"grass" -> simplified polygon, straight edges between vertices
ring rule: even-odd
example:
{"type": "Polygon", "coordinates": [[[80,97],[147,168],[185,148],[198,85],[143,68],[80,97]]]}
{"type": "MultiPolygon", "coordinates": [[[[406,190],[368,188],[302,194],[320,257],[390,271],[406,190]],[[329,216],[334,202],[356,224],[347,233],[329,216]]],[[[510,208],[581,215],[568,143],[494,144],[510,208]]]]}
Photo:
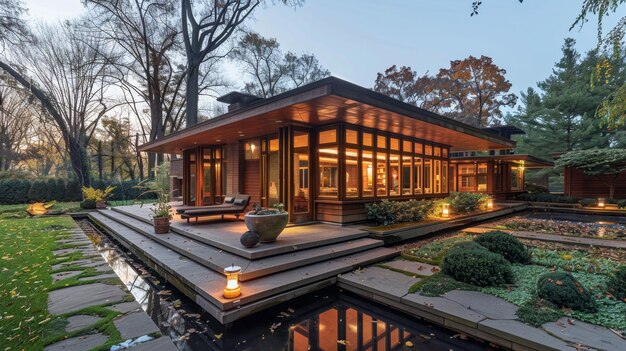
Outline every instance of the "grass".
{"type": "MultiPolygon", "coordinates": [[[[25,210],[28,204],[14,204],[10,205],[0,205],[0,219],[14,219],[27,218],[28,216],[25,210]]],[[[57,202],[52,210],[64,211],[69,213],[88,211],[80,208],[80,202],[57,202]]],[[[114,200],[108,201],[108,205],[114,207],[134,204],[148,203],[152,203],[154,200],[145,199],[136,201],[130,200],[114,200]]]]}
{"type": "Polygon", "coordinates": [[[71,253],[65,256],[55,257],[51,251],[61,248],[54,240],[69,236],[65,230],[76,228],[76,223],[68,216],[13,219],[0,219],[0,251],[1,255],[0,278],[0,344],[3,350],[39,350],[51,343],[87,332],[98,330],[110,336],[107,342],[101,349],[108,349],[110,346],[123,341],[111,321],[120,313],[106,309],[102,306],[91,307],[65,315],[57,316],[50,315],[47,310],[48,291],[86,283],[77,280],[81,277],[96,275],[95,269],[73,266],[69,266],[53,271],[52,266],[58,263],[84,258],[81,253],[71,253]],[[66,334],[63,327],[67,324],[67,317],[77,314],[86,314],[97,315],[104,318],[92,327],[66,334]],[[82,274],[54,283],[50,274],[68,270],[82,270],[82,274]]]}
{"type": "Polygon", "coordinates": [[[438,239],[418,248],[406,250],[401,253],[404,258],[430,264],[437,265],[441,265],[444,257],[450,248],[457,243],[465,241],[471,241],[475,236],[463,233],[459,233],[461,234],[443,239],[438,239]]]}

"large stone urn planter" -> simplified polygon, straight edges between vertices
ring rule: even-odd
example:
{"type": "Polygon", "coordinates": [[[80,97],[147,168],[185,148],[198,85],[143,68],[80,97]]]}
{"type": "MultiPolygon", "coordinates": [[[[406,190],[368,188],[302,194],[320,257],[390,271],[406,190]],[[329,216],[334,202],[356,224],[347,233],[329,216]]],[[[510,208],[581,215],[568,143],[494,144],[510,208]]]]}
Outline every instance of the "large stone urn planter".
{"type": "Polygon", "coordinates": [[[273,214],[257,215],[250,212],[245,215],[245,223],[249,231],[255,232],[259,234],[259,241],[262,243],[269,243],[274,242],[287,225],[289,216],[287,212],[273,214]]]}

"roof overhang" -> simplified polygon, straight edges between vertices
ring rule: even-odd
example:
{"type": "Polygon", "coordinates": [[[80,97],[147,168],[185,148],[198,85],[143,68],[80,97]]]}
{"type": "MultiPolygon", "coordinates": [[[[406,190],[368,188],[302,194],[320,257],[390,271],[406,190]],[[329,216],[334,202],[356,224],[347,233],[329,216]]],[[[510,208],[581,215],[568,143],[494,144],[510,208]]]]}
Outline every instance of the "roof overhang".
{"type": "Polygon", "coordinates": [[[505,155],[474,156],[469,157],[455,158],[451,159],[451,163],[466,163],[485,162],[497,160],[504,161],[517,164],[522,165],[526,168],[546,168],[554,166],[553,162],[529,155],[525,154],[509,154],[505,155]]]}
{"type": "Polygon", "coordinates": [[[373,91],[334,77],[329,77],[270,98],[255,101],[243,107],[158,139],[140,146],[140,151],[170,153],[180,153],[184,150],[199,145],[224,144],[268,134],[276,133],[279,127],[289,125],[320,126],[341,122],[422,139],[448,146],[453,150],[466,150],[509,149],[515,147],[515,142],[488,132],[394,99],[373,91]]]}

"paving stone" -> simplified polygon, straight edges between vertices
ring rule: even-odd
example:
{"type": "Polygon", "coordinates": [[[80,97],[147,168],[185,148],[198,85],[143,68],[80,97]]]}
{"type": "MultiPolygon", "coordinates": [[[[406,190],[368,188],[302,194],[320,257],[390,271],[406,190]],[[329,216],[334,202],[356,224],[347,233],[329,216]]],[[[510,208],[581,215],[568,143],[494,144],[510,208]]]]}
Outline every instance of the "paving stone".
{"type": "Polygon", "coordinates": [[[105,279],[118,278],[117,274],[113,273],[108,273],[106,274],[100,274],[102,275],[84,277],[77,279],[80,281],[95,281],[105,279]]]}
{"type": "Polygon", "coordinates": [[[130,348],[129,350],[136,351],[178,351],[178,349],[173,343],[169,337],[164,336],[157,339],[148,342],[142,343],[130,348]]]}
{"type": "Polygon", "coordinates": [[[382,294],[392,298],[399,298],[407,294],[410,287],[414,284],[420,281],[420,279],[411,277],[401,273],[378,267],[368,267],[368,268],[341,275],[341,279],[346,283],[359,285],[362,289],[378,294],[382,294]]]}
{"type": "Polygon", "coordinates": [[[90,350],[96,347],[101,345],[106,342],[108,337],[105,335],[99,333],[97,334],[93,334],[80,336],[64,340],[48,346],[44,348],[44,351],[61,351],[65,350],[78,351],[85,351],[90,350]]]}
{"type": "Polygon", "coordinates": [[[92,263],[93,261],[89,259],[79,259],[81,260],[71,261],[67,261],[56,264],[52,266],[51,267],[52,270],[56,270],[61,269],[70,265],[76,265],[80,266],[82,264],[88,263],[92,263]]]}
{"type": "Polygon", "coordinates": [[[576,344],[582,344],[595,349],[604,350],[626,350],[626,341],[615,334],[606,328],[589,324],[578,320],[573,320],[573,325],[568,323],[567,318],[563,317],[556,322],[547,323],[542,326],[546,331],[560,339],[576,344]]]}
{"type": "Polygon", "coordinates": [[[477,323],[486,319],[486,317],[479,312],[469,309],[465,306],[451,300],[441,297],[429,297],[418,294],[408,294],[402,298],[402,302],[410,305],[410,306],[425,310],[432,314],[439,315],[444,318],[473,327],[476,327],[477,323]]]}
{"type": "Polygon", "coordinates": [[[542,350],[556,350],[561,351],[576,350],[565,342],[555,337],[550,335],[542,329],[533,327],[516,320],[498,320],[486,319],[478,323],[478,329],[498,336],[510,340],[514,343],[524,346],[531,349],[542,350]]]}
{"type": "Polygon", "coordinates": [[[61,280],[67,279],[78,275],[82,273],[84,271],[63,271],[65,272],[54,273],[50,275],[55,283],[61,280]]]}
{"type": "Polygon", "coordinates": [[[456,302],[481,314],[491,319],[506,319],[513,320],[518,318],[515,314],[518,308],[517,306],[498,297],[475,291],[468,291],[454,290],[445,294],[444,297],[448,299],[456,302]]]}
{"type": "Polygon", "coordinates": [[[126,340],[160,331],[156,325],[143,310],[127,314],[118,318],[113,321],[115,326],[120,333],[123,340],[126,340]]]}
{"type": "Polygon", "coordinates": [[[115,286],[99,283],[82,285],[55,290],[49,293],[48,300],[48,311],[52,314],[63,314],[79,310],[87,307],[120,301],[127,294],[123,290],[115,286]]]}
{"type": "Polygon", "coordinates": [[[398,259],[396,260],[386,262],[383,264],[392,268],[415,274],[419,276],[430,276],[440,271],[440,268],[436,266],[424,263],[413,261],[406,260],[402,259],[398,259]]]}
{"type": "Polygon", "coordinates": [[[134,301],[129,301],[131,302],[126,302],[109,306],[109,307],[106,308],[116,311],[120,312],[124,314],[129,312],[132,311],[140,310],[142,308],[141,307],[138,302],[134,301]]]}
{"type": "Polygon", "coordinates": [[[70,332],[90,326],[103,319],[100,317],[88,315],[76,315],[67,318],[69,323],[66,325],[65,330],[66,332],[70,332]]]}
{"type": "Polygon", "coordinates": [[[84,238],[66,239],[62,239],[56,240],[56,243],[60,244],[79,245],[89,245],[93,243],[91,241],[86,239],[83,237],[84,238]]]}

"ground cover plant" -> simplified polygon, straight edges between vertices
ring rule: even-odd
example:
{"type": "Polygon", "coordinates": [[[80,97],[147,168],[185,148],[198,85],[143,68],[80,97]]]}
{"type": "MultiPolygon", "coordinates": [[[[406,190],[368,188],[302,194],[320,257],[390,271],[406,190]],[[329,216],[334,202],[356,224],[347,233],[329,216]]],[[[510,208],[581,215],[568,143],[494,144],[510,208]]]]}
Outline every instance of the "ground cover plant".
{"type": "Polygon", "coordinates": [[[98,306],[88,308],[65,315],[57,316],[50,315],[47,310],[48,292],[74,285],[90,283],[78,279],[85,277],[97,275],[95,268],[87,268],[70,265],[56,270],[51,269],[54,265],[67,261],[83,258],[82,253],[70,253],[60,256],[53,256],[53,250],[69,247],[58,244],[54,240],[68,236],[66,230],[76,227],[76,223],[68,216],[15,219],[0,219],[0,248],[2,263],[0,275],[0,344],[3,350],[31,350],[42,349],[45,345],[86,332],[82,329],[67,334],[63,329],[67,323],[66,319],[71,315],[84,314],[95,315],[104,318],[89,328],[109,335],[109,340],[101,349],[106,349],[123,340],[111,321],[120,313],[98,306]],[[71,271],[81,270],[81,274],[54,283],[50,274],[71,271]]]}
{"type": "MultiPolygon", "coordinates": [[[[626,259],[625,250],[598,248],[580,247],[559,243],[551,243],[534,240],[520,240],[527,247],[530,258],[528,264],[511,263],[512,281],[508,284],[496,284],[492,286],[481,286],[457,280],[445,270],[425,278],[410,288],[410,293],[418,292],[427,296],[440,296],[451,290],[475,290],[494,295],[504,299],[519,306],[517,314],[521,321],[536,326],[555,321],[561,317],[566,316],[617,330],[626,330],[626,301],[619,295],[625,284],[626,269],[622,264],[626,259]],[[540,277],[557,273],[557,280],[551,277],[553,288],[568,285],[565,280],[558,277],[570,276],[579,283],[581,288],[588,292],[588,299],[593,301],[593,307],[576,309],[553,302],[538,293],[540,277]]],[[[481,234],[475,237],[462,233],[442,238],[437,238],[413,247],[408,247],[402,252],[403,257],[430,264],[442,264],[446,257],[457,248],[468,247],[468,241],[480,242],[481,234]]]]}
{"type": "Polygon", "coordinates": [[[495,222],[491,225],[495,228],[524,231],[528,231],[569,236],[597,238],[613,240],[626,240],[626,226],[619,224],[611,224],[589,223],[541,219],[515,217],[495,222]]]}

